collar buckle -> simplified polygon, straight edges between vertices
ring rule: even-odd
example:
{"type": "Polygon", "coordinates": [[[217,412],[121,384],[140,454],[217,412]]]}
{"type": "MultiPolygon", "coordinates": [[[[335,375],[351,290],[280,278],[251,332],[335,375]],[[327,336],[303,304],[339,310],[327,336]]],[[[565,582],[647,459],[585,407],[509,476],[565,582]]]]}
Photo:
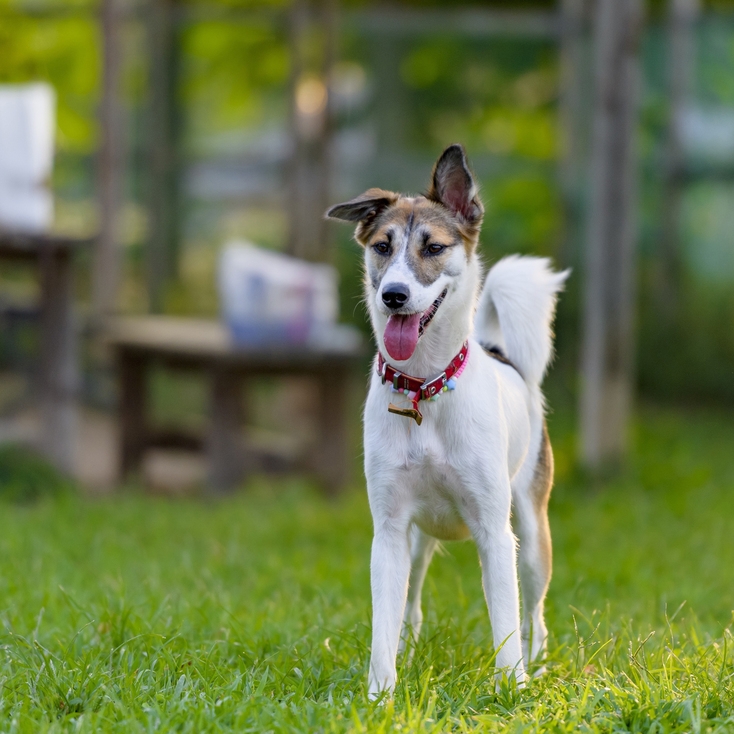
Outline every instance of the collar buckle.
{"type": "Polygon", "coordinates": [[[427,397],[432,397],[446,385],[448,379],[445,371],[439,375],[431,379],[424,382],[420,389],[427,397]],[[435,383],[440,380],[441,382],[440,389],[435,383]]]}

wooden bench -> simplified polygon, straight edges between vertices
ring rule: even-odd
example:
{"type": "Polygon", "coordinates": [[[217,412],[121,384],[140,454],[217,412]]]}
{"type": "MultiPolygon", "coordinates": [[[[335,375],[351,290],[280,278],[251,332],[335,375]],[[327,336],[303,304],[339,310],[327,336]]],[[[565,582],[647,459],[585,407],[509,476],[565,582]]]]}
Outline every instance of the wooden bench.
{"type": "Polygon", "coordinates": [[[319,394],[317,447],[306,468],[316,472],[328,493],[336,493],[347,483],[353,455],[349,442],[348,391],[355,367],[361,363],[364,350],[358,331],[341,325],[334,330],[333,337],[319,346],[287,345],[247,348],[233,345],[226,328],[216,321],[150,316],[115,320],[108,328],[108,341],[115,350],[119,377],[120,478],[124,478],[139,468],[145,451],[150,448],[203,448],[207,456],[209,484],[214,491],[227,491],[258,465],[253,452],[241,442],[241,391],[252,377],[307,376],[315,380],[319,394]],[[195,439],[179,432],[156,430],[149,422],[147,376],[152,365],[173,369],[188,369],[203,372],[209,380],[209,410],[206,436],[195,439]]]}

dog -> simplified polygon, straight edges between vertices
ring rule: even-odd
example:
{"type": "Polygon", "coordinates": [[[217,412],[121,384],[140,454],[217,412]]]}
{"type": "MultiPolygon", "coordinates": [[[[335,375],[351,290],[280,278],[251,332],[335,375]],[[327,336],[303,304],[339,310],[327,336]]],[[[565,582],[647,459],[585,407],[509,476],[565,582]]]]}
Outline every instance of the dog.
{"type": "Polygon", "coordinates": [[[482,270],[477,248],[484,209],[462,145],[451,145],[438,157],[426,195],[410,196],[375,188],[327,210],[327,218],[356,223],[355,239],[364,248],[366,301],[378,348],[364,411],[364,453],[367,488],[374,529],[371,558],[372,643],[367,692],[372,699],[393,691],[397,680],[396,657],[406,643],[417,638],[422,624],[421,588],[438,542],[472,537],[478,547],[484,590],[492,627],[498,675],[513,676],[521,686],[531,661],[542,665],[547,635],[543,609],[551,574],[551,541],[547,510],[553,477],[553,458],[546,425],[541,384],[552,353],[552,325],[557,297],[569,272],[554,272],[545,258],[509,256],[493,265],[480,292],[482,270]],[[524,599],[521,625],[517,565],[524,599]],[[511,524],[511,510],[519,543],[519,552],[511,524]]]}

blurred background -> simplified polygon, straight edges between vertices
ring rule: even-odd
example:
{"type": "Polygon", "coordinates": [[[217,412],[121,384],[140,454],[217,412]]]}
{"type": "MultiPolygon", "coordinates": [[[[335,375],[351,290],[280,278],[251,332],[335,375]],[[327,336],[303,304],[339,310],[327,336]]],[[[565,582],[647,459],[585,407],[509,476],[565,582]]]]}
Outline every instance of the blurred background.
{"type": "MultiPolygon", "coordinates": [[[[206,467],[182,429],[203,432],[211,460],[211,433],[233,431],[240,418],[210,396],[212,371],[232,344],[216,330],[224,315],[218,269],[223,246],[238,240],[334,268],[338,277],[338,321],[355,327],[336,346],[293,341],[291,352],[311,354],[313,378],[336,348],[350,386],[333,405],[309,394],[295,364],[280,381],[267,377],[282,368],[277,343],[239,344],[259,358],[238,368],[248,383],[248,411],[239,437],[264,448],[271,458],[256,467],[284,471],[297,443],[321,430],[308,416],[343,411],[350,438],[335,449],[359,467],[358,418],[372,347],[361,295],[361,254],[348,229],[322,220],[325,208],[373,186],[412,192],[424,191],[433,162],[447,143],[463,142],[480,183],[486,211],[480,251],[486,264],[512,252],[549,256],[574,272],[560,305],[556,328],[558,356],[548,382],[551,403],[573,433],[566,462],[600,473],[624,465],[636,405],[647,401],[676,407],[734,403],[734,2],[694,0],[571,0],[539,2],[359,2],[355,0],[0,0],[0,116],[4,97],[38,82],[47,83],[54,151],[52,166],[38,185],[53,196],[52,213],[33,227],[0,215],[0,339],[0,438],[5,446],[40,445],[56,464],[94,488],[113,488],[143,453],[120,437],[126,420],[133,436],[150,432],[123,394],[124,349],[151,359],[143,374],[147,410],[177,434],[154,442],[141,472],[151,486],[192,487],[206,481],[206,467]],[[44,445],[44,395],[66,391],[65,448],[44,445]],[[54,276],[46,253],[68,251],[74,280],[66,296],[43,296],[54,276]],[[58,347],[67,377],[48,365],[48,335],[65,331],[69,344],[58,347]],[[43,305],[71,302],[71,322],[49,327],[43,305]],[[182,372],[158,363],[182,352],[208,353],[182,372]],[[182,324],[189,327],[178,346],[161,346],[182,324]],[[124,452],[138,452],[125,466],[124,452]]],[[[0,173],[15,139],[0,122],[0,173]]],[[[12,176],[0,191],[13,191],[12,176]]]]}

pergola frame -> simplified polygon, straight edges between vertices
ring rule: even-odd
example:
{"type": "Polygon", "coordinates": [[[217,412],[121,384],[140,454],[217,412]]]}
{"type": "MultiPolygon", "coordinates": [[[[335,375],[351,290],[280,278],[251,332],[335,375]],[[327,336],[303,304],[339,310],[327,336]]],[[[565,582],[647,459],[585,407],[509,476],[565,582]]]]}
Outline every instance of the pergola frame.
{"type": "MultiPolygon", "coordinates": [[[[573,73],[584,34],[588,32],[584,17],[596,18],[596,86],[604,89],[593,98],[594,131],[590,155],[594,168],[588,225],[585,237],[586,267],[581,412],[583,461],[592,468],[623,456],[633,379],[633,351],[634,255],[637,235],[634,217],[637,163],[634,142],[637,118],[636,85],[639,64],[635,40],[640,34],[642,0],[583,0],[563,0],[559,13],[465,9],[437,10],[367,10],[344,15],[342,22],[366,28],[375,27],[388,34],[418,28],[423,32],[450,31],[475,36],[509,36],[559,39],[564,64],[563,117],[567,131],[583,125],[578,97],[580,76],[573,73]],[[617,16],[611,33],[601,28],[601,17],[617,16]],[[618,66],[617,48],[626,49],[618,66]],[[610,11],[623,3],[624,14],[610,11]],[[610,405],[616,417],[610,421],[610,405]]],[[[252,20],[253,12],[204,6],[187,12],[173,0],[148,0],[144,6],[151,50],[148,130],[150,145],[148,274],[150,310],[161,311],[166,282],[175,274],[179,239],[179,132],[176,111],[177,67],[176,23],[226,17],[236,23],[252,20]]],[[[328,104],[318,135],[309,137],[300,134],[297,104],[290,104],[293,151],[289,173],[289,249],[295,255],[314,260],[328,259],[327,231],[321,217],[328,199],[333,128],[328,104]]],[[[326,49],[319,72],[328,86],[336,54],[337,22],[335,0],[293,2],[289,24],[293,62],[290,87],[293,101],[306,66],[300,45],[315,23],[324,24],[326,49]]],[[[102,157],[101,194],[104,236],[98,252],[97,289],[100,310],[108,310],[117,277],[106,271],[118,266],[119,257],[113,255],[118,229],[114,202],[119,200],[121,167],[109,163],[122,157],[109,149],[102,157]]],[[[115,89],[119,86],[119,46],[109,25],[123,0],[103,0],[103,23],[108,22],[105,83],[101,138],[111,150],[122,137],[114,132],[115,89]]],[[[568,135],[564,166],[564,188],[571,213],[578,213],[579,178],[585,175],[582,152],[574,148],[575,133],[568,135]]],[[[255,15],[274,16],[270,12],[257,11],[255,15]]]]}

